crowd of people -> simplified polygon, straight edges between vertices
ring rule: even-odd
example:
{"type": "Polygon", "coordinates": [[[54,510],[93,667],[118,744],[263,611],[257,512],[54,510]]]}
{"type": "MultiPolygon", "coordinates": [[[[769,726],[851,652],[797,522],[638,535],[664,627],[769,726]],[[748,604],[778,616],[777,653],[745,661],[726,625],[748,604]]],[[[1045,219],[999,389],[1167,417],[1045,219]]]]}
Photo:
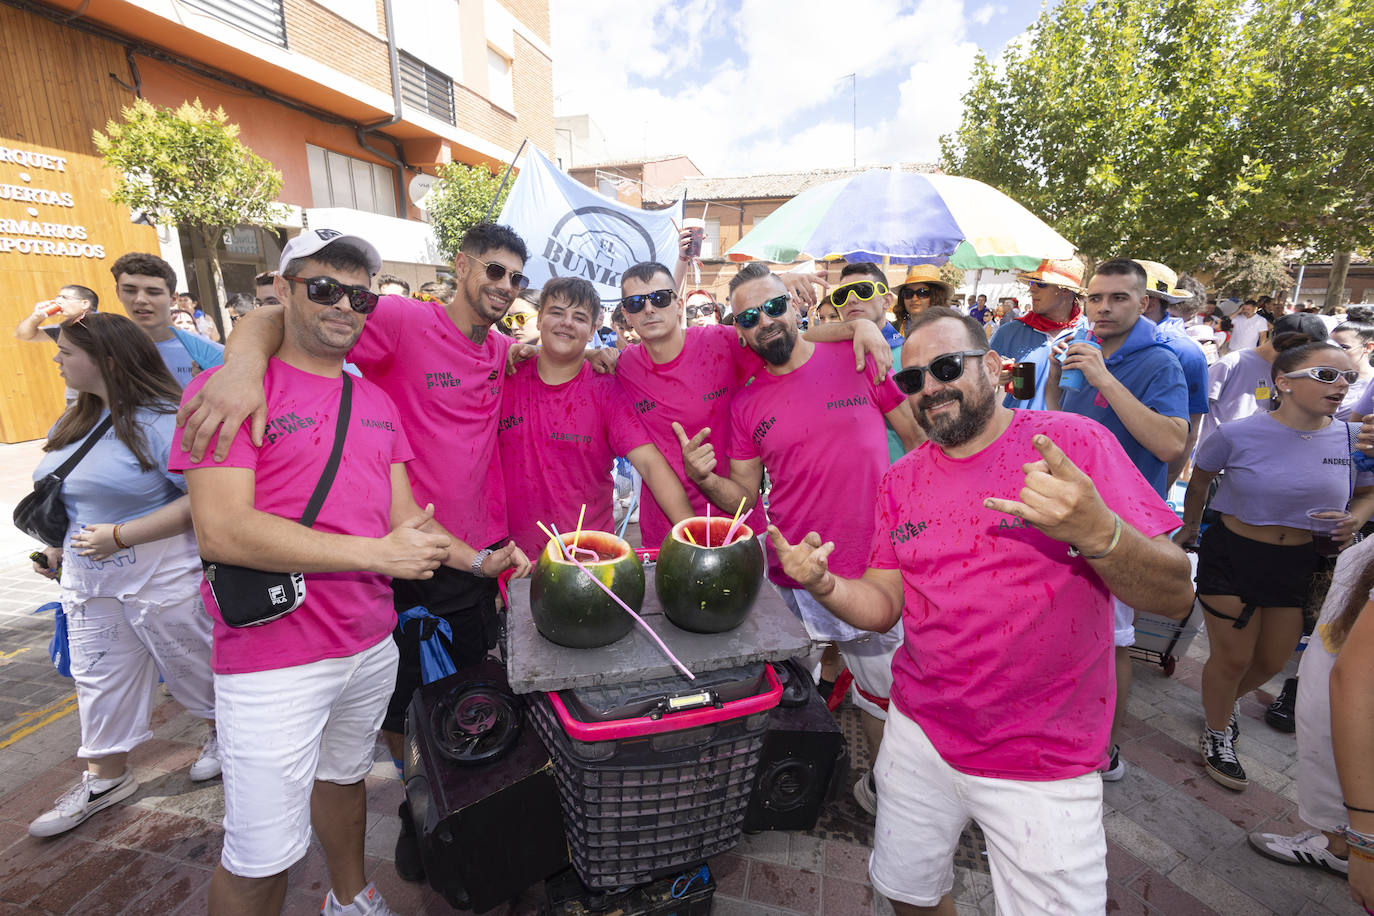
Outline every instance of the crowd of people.
{"type": "MultiPolygon", "coordinates": [[[[1103,785],[1128,771],[1120,748],[1137,614],[1204,619],[1210,645],[1198,718],[1200,766],[1223,787],[1246,789],[1237,700],[1283,670],[1309,629],[1312,643],[1271,721],[1297,727],[1302,834],[1250,836],[1264,856],[1347,874],[1356,900],[1374,902],[1374,614],[1362,614],[1374,589],[1374,549],[1359,537],[1374,512],[1370,375],[1374,324],[1244,302],[1219,348],[1202,287],[1154,261],[1047,262],[1023,274],[1031,304],[957,302],[936,267],[914,264],[894,286],[877,263],[847,263],[835,280],[744,265],[723,296],[682,288],[689,259],[628,267],[610,318],[590,282],[559,278],[528,294],[526,243],[509,227],[483,222],[464,235],[452,278],[417,290],[382,270],[377,248],[362,237],[309,228],[287,243],[276,271],[258,276],[256,297],[235,299],[226,348],[177,323],[174,270],[155,255],[128,253],[111,267],[125,317],[98,311],[95,292],[71,285],[21,324],[17,336],[54,341],[70,404],[51,430],[38,477],[92,445],[61,484],[69,531],[34,567],[62,585],[81,720],[83,779],[29,826],[36,837],[67,831],[136,791],[126,754],[146,738],[156,678],[209,727],[192,779],[224,778],[224,851],[208,892],[210,913],[277,913],[314,828],[330,872],[325,914],[391,913],[363,869],[364,788],[379,737],[399,767],[408,702],[421,681],[419,625],[397,626],[397,612],[420,605],[447,624],[456,667],[480,662],[499,640],[498,577],[525,574],[546,543],[539,521],[611,528],[617,458],[641,476],[640,540],[651,547],[688,516],[740,512],[766,542],[769,577],[815,642],[824,645],[818,688],[828,695],[847,667],[874,765],[852,787],[857,802],[877,818],[869,877],[899,913],[952,914],[953,849],[970,818],[984,829],[998,907],[1014,913],[1102,913],[1107,903],[1103,785]],[[1188,481],[1181,516],[1166,500],[1178,479],[1188,481]],[[1332,582],[1324,604],[1311,598],[1325,574],[1332,582]]],[[[402,802],[394,866],[409,881],[425,877],[410,809],[402,802]]]]}

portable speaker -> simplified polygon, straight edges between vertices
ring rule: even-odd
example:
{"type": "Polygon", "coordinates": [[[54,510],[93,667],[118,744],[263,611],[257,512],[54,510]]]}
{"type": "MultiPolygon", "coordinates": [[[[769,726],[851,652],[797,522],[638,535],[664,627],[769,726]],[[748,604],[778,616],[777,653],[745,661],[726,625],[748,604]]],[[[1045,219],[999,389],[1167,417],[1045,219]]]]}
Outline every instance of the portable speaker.
{"type": "Polygon", "coordinates": [[[452,907],[482,912],[512,898],[570,863],[550,754],[532,729],[520,728],[524,701],[510,693],[502,665],[489,660],[421,688],[413,696],[408,715],[404,767],[405,789],[429,883],[452,907]]]}
{"type": "Polygon", "coordinates": [[[801,705],[781,705],[772,711],[743,829],[749,832],[772,830],[808,830],[814,827],[823,806],[846,781],[849,758],[847,746],[840,727],[812,686],[809,675],[794,661],[774,667],[784,678],[784,698],[793,697],[801,705]],[[793,687],[805,687],[804,692],[793,687]]]}

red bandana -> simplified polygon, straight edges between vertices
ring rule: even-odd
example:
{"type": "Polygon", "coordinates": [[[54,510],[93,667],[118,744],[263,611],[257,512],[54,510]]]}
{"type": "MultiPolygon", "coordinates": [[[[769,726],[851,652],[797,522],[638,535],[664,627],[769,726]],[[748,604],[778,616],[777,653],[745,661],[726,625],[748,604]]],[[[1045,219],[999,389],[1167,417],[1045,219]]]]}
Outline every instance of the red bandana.
{"type": "Polygon", "coordinates": [[[1031,311],[1017,319],[1032,328],[1048,335],[1053,335],[1072,326],[1078,319],[1082,313],[1081,308],[1075,303],[1068,320],[1061,322],[1056,322],[1043,315],[1031,311]]]}

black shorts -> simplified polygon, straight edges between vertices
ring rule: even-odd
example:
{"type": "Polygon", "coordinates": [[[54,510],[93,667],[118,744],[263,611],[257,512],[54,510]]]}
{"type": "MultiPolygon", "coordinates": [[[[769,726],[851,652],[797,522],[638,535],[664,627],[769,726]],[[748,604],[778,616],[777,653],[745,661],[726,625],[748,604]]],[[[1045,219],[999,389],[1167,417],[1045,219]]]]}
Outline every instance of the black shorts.
{"type": "MultiPolygon", "coordinates": [[[[456,669],[479,663],[498,642],[499,622],[496,607],[498,584],[497,579],[479,577],[441,565],[432,579],[424,580],[392,580],[394,606],[398,612],[420,605],[449,623],[453,637],[448,651],[456,669]]],[[[395,686],[382,726],[385,731],[404,733],[407,710],[414,693],[422,684],[419,644],[422,635],[415,621],[403,629],[399,624],[392,636],[398,647],[399,655],[395,686]]]]}
{"type": "Polygon", "coordinates": [[[1307,604],[1314,576],[1321,564],[1321,558],[1310,543],[1291,545],[1277,545],[1256,541],[1237,534],[1218,521],[1207,528],[1200,541],[1197,577],[1197,593],[1202,596],[1213,595],[1237,596],[1245,604],[1260,607],[1303,607],[1307,604]]]}

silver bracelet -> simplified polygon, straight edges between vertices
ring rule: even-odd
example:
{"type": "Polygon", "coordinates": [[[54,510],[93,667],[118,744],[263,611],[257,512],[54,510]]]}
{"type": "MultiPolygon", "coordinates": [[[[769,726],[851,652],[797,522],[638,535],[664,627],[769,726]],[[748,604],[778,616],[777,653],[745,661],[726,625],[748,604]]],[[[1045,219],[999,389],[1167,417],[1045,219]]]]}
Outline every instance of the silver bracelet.
{"type": "Polygon", "coordinates": [[[1113,513],[1115,522],[1113,535],[1110,542],[1105,551],[1096,555],[1090,555],[1082,554],[1079,549],[1072,545],[1069,546],[1068,555],[1071,558],[1081,557],[1089,560],[1102,559],[1111,554],[1117,548],[1123,529],[1123,524],[1119,516],[1113,513]]]}

